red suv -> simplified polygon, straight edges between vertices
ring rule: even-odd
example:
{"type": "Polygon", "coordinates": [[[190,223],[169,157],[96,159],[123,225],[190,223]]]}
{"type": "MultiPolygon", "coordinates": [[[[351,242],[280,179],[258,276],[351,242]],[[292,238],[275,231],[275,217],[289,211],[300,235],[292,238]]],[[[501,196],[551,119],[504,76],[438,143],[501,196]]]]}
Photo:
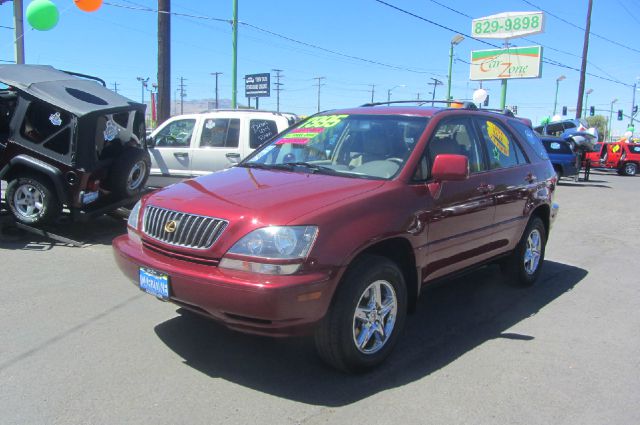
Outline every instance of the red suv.
{"type": "Polygon", "coordinates": [[[538,278],[544,258],[545,244],[558,207],[551,200],[556,186],[555,172],[540,141],[532,129],[514,116],[478,110],[470,103],[461,109],[370,104],[357,108],[325,112],[311,117],[280,134],[233,168],[167,187],[143,198],[131,212],[127,234],[115,239],[113,245],[118,266],[142,290],[243,332],[280,336],[313,333],[320,357],[340,370],[357,371],[375,366],[389,355],[403,326],[407,312],[415,308],[417,298],[427,285],[444,277],[498,259],[516,283],[531,285],[538,278]]]}

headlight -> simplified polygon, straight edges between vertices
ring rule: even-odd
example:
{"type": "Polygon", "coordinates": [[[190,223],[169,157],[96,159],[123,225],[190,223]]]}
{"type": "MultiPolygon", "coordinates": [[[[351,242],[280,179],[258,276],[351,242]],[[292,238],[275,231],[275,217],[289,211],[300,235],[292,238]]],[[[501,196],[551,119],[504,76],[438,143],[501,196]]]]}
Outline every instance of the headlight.
{"type": "Polygon", "coordinates": [[[317,233],[317,226],[271,226],[252,231],[237,242],[227,253],[269,259],[288,260],[305,258],[311,249],[317,233]]]}
{"type": "Polygon", "coordinates": [[[227,253],[232,257],[236,255],[242,258],[229,258],[225,255],[218,267],[257,273],[280,275],[285,275],[294,273],[300,268],[301,262],[284,264],[271,262],[286,260],[301,260],[305,259],[312,247],[317,235],[318,230],[316,226],[272,226],[252,231],[237,242],[227,253]]]}
{"type": "Polygon", "coordinates": [[[141,203],[139,200],[131,210],[127,221],[127,225],[132,228],[136,230],[138,230],[139,213],[140,213],[141,203]]]}

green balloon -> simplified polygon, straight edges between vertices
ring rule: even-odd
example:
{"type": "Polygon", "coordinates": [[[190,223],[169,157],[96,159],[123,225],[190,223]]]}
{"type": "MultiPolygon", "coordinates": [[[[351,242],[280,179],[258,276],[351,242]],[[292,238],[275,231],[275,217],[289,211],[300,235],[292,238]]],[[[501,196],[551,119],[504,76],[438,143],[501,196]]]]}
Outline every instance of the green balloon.
{"type": "Polygon", "coordinates": [[[542,119],[540,124],[543,125],[545,125],[549,123],[550,121],[551,123],[551,117],[547,116],[542,119]]]}
{"type": "Polygon", "coordinates": [[[28,6],[26,10],[27,22],[35,29],[41,31],[46,31],[52,29],[57,25],[59,18],[59,12],[57,7],[51,0],[33,0],[28,6]]]}

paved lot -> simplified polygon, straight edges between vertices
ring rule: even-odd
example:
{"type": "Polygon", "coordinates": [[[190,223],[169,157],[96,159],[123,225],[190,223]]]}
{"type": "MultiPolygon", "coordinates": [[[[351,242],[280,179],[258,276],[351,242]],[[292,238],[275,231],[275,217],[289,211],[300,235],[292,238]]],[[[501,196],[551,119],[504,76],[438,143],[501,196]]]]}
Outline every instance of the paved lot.
{"type": "Polygon", "coordinates": [[[557,199],[562,207],[548,246],[544,275],[536,287],[524,290],[506,286],[496,266],[487,267],[424,294],[417,313],[410,317],[402,339],[390,360],[381,369],[363,376],[344,376],[324,366],[315,355],[312,342],[307,339],[276,340],[233,333],[212,322],[179,313],[175,307],[141,293],[119,273],[112,258],[110,240],[125,229],[123,222],[106,217],[85,228],[71,229],[66,235],[91,234],[88,247],[76,248],[7,228],[0,233],[0,424],[228,424],[401,424],[640,424],[640,244],[640,177],[626,178],[610,173],[594,172],[590,182],[566,183],[559,187],[557,199]]]}

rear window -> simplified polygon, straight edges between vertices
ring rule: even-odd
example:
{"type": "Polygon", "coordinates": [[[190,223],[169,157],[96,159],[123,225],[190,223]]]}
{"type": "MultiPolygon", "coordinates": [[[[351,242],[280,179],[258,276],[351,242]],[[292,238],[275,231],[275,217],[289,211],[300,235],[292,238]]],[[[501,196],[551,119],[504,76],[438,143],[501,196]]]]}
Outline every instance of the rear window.
{"type": "Polygon", "coordinates": [[[534,130],[519,121],[515,120],[509,120],[509,123],[513,129],[517,132],[519,136],[525,140],[532,148],[538,157],[544,160],[548,160],[549,158],[547,152],[540,139],[534,130]]]}
{"type": "Polygon", "coordinates": [[[550,153],[567,154],[571,154],[573,153],[570,147],[566,142],[562,141],[546,140],[541,140],[546,150],[550,153]]]}

